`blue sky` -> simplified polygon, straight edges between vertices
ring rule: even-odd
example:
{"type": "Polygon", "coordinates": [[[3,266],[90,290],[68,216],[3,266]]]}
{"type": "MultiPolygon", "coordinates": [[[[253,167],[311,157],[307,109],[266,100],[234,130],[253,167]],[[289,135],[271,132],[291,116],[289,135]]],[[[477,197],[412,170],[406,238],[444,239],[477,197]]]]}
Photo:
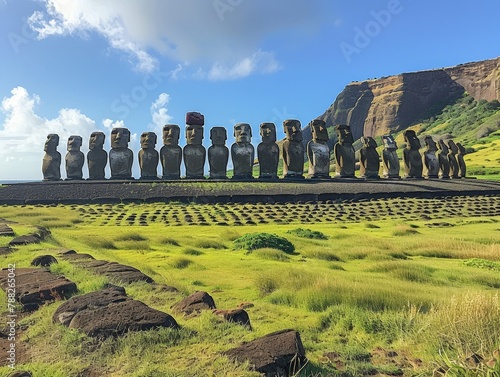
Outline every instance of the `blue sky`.
{"type": "MultiPolygon", "coordinates": [[[[228,146],[233,142],[233,125],[239,122],[249,122],[253,128],[253,145],[259,144],[258,126],[262,121],[276,122],[279,138],[283,137],[282,120],[289,118],[299,119],[303,125],[323,113],[349,82],[414,71],[438,68],[500,56],[498,37],[500,33],[500,3],[495,0],[479,0],[475,2],[422,0],[105,0],[0,0],[0,111],[0,180],[19,179],[40,180],[44,141],[47,133],[58,133],[62,139],[58,149],[64,157],[67,137],[74,133],[84,138],[83,152],[87,153],[88,137],[92,131],[103,130],[108,136],[112,126],[125,125],[135,134],[129,148],[138,153],[138,137],[142,132],[153,130],[159,133],[158,150],[161,146],[160,127],[166,123],[177,123],[184,129],[185,112],[194,110],[204,113],[206,120],[204,144],[209,145],[209,128],[222,125],[228,129],[228,146]]],[[[183,131],[180,145],[185,144],[183,131]]],[[[133,175],[139,176],[137,165],[133,175]]]]}

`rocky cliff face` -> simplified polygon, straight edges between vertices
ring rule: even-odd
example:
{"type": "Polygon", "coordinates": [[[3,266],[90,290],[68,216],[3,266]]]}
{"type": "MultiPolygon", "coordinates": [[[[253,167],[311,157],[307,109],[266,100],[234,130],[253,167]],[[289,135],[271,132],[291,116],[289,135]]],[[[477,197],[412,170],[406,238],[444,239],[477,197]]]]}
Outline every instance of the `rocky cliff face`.
{"type": "MultiPolygon", "coordinates": [[[[464,64],[455,67],[404,74],[360,82],[354,82],[346,86],[327,111],[317,118],[325,120],[329,128],[338,124],[350,124],[355,141],[362,136],[375,136],[402,131],[420,119],[431,116],[439,111],[448,104],[452,103],[466,91],[477,100],[484,99],[489,101],[500,98],[500,58],[496,59],[464,64]]],[[[304,130],[308,136],[308,130],[304,130]]]]}

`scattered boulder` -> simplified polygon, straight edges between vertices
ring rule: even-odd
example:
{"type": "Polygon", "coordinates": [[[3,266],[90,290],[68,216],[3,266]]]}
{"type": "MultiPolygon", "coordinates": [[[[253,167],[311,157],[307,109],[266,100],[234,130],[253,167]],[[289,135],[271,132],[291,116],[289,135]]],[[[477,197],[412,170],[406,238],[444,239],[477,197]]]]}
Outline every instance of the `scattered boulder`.
{"type": "Polygon", "coordinates": [[[227,351],[224,354],[241,362],[248,361],[253,369],[268,376],[293,376],[304,366],[307,360],[305,355],[305,351],[301,341],[300,334],[294,330],[282,330],[264,336],[247,343],[245,343],[238,347],[227,351]]]}
{"type": "Polygon", "coordinates": [[[250,320],[248,314],[244,309],[238,308],[239,309],[227,310],[221,310],[213,309],[213,313],[226,321],[235,323],[240,324],[251,329],[250,320]]]}
{"type": "Polygon", "coordinates": [[[198,314],[203,310],[207,310],[216,309],[215,303],[213,299],[207,292],[201,291],[197,291],[171,307],[177,313],[181,313],[185,315],[198,314]]]}
{"type": "Polygon", "coordinates": [[[0,224],[0,236],[14,236],[15,234],[12,228],[10,227],[6,224],[0,224]]]}
{"type": "Polygon", "coordinates": [[[91,260],[93,261],[83,263],[83,266],[90,269],[94,272],[98,274],[102,274],[114,281],[118,283],[125,284],[129,284],[135,282],[144,281],[148,283],[154,283],[154,280],[150,277],[146,275],[139,270],[133,267],[125,265],[120,264],[115,262],[111,262],[100,260],[91,260]]]}
{"type": "Polygon", "coordinates": [[[25,371],[14,371],[7,375],[7,377],[32,377],[32,376],[31,372],[25,371]]]}
{"type": "Polygon", "coordinates": [[[0,247],[0,255],[4,255],[9,254],[15,250],[16,249],[14,249],[9,246],[5,246],[7,247],[0,247]]]}
{"type": "Polygon", "coordinates": [[[57,259],[51,255],[42,255],[37,257],[32,260],[31,265],[34,266],[38,267],[39,266],[43,267],[47,267],[51,265],[51,264],[58,263],[57,259]]]}
{"type": "Polygon", "coordinates": [[[19,236],[15,238],[9,242],[9,246],[20,246],[30,244],[36,244],[40,243],[42,239],[41,238],[38,234],[32,233],[34,234],[31,234],[19,236]]]}
{"type": "Polygon", "coordinates": [[[70,261],[79,260],[90,259],[94,260],[95,259],[92,255],[84,253],[78,253],[74,250],[68,250],[68,251],[61,253],[61,257],[66,260],[70,261]]]}
{"type": "MultiPolygon", "coordinates": [[[[77,287],[75,283],[62,276],[57,276],[53,274],[48,270],[44,268],[19,268],[15,269],[16,287],[15,299],[27,308],[36,308],[46,301],[50,301],[61,298],[65,298],[77,291],[77,287]]],[[[0,287],[7,292],[8,284],[8,280],[9,270],[4,268],[0,272],[0,287]]]]}
{"type": "Polygon", "coordinates": [[[54,314],[52,319],[54,323],[58,323],[82,331],[90,336],[102,337],[117,336],[130,331],[143,331],[159,327],[179,328],[178,324],[172,316],[158,310],[151,308],[139,301],[129,298],[122,287],[112,286],[103,290],[73,297],[59,307],[54,314]]]}

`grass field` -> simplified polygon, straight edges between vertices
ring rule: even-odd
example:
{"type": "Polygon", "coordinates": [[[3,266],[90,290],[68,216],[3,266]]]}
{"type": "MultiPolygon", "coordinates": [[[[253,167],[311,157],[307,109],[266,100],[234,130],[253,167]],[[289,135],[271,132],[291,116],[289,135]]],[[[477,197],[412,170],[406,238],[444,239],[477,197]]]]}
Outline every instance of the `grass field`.
{"type": "MultiPolygon", "coordinates": [[[[232,309],[243,303],[253,303],[248,310],[253,330],[221,321],[209,311],[195,317],[173,316],[181,326],[180,330],[164,329],[130,334],[101,342],[74,330],[52,324],[51,318],[60,301],[44,306],[34,313],[19,313],[18,331],[28,351],[17,368],[30,370],[38,377],[89,376],[259,376],[245,365],[238,364],[222,355],[223,351],[271,332],[291,328],[300,332],[309,362],[299,376],[362,376],[366,375],[437,376],[500,376],[500,361],[494,361],[500,346],[500,197],[488,196],[471,198],[378,200],[329,204],[251,205],[149,204],[46,206],[0,206],[0,218],[17,222],[10,225],[17,234],[26,234],[35,226],[47,226],[53,235],[41,244],[21,247],[13,253],[0,256],[2,267],[14,262],[17,268],[27,267],[36,255],[57,254],[68,249],[136,267],[159,283],[176,287],[180,292],[166,292],[153,285],[139,282],[125,286],[128,295],[157,309],[171,314],[171,305],[197,290],[209,292],[219,309],[232,309]],[[296,249],[290,253],[267,247],[249,251],[235,248],[233,240],[250,233],[273,233],[290,241],[296,249]],[[474,363],[472,355],[481,355],[483,362],[474,363]]],[[[110,280],[61,259],[51,270],[76,282],[81,294],[101,289],[110,280]]],[[[0,312],[6,314],[6,294],[0,290],[0,312]]],[[[11,238],[0,236],[0,248],[8,243],[11,238]]],[[[0,368],[0,377],[8,374],[9,368],[0,368]]],[[[6,315],[2,316],[0,327],[5,327],[6,315]]]]}

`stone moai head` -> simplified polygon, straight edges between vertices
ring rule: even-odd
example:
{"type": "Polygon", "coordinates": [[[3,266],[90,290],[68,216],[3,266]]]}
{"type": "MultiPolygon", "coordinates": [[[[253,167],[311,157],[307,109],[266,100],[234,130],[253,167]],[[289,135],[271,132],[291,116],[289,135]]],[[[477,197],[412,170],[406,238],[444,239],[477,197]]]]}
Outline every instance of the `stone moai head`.
{"type": "Polygon", "coordinates": [[[352,145],[354,142],[353,136],[350,129],[350,126],[346,125],[340,125],[336,126],[338,141],[341,144],[352,145]]]}
{"type": "Polygon", "coordinates": [[[102,132],[94,132],[90,134],[89,143],[89,149],[91,150],[96,149],[103,149],[103,147],[105,140],[105,134],[102,132]]]}
{"type": "Polygon", "coordinates": [[[425,136],[424,141],[424,142],[426,146],[428,151],[437,151],[437,145],[434,140],[433,140],[431,136],[425,136]]]}
{"type": "Polygon", "coordinates": [[[361,139],[363,147],[366,148],[377,148],[377,144],[374,138],[372,137],[362,137],[361,139]]]}
{"type": "Polygon", "coordinates": [[[239,123],[234,126],[234,135],[236,143],[250,143],[251,141],[252,134],[252,130],[250,125],[246,123],[239,123]]]}
{"type": "Polygon", "coordinates": [[[275,143],[277,138],[276,133],[276,127],[274,123],[266,122],[260,124],[259,128],[261,137],[262,137],[262,142],[267,143],[275,143]]]}
{"type": "Polygon", "coordinates": [[[140,144],[142,149],[154,149],[156,145],[157,141],[157,135],[153,132],[145,132],[141,134],[140,139],[140,144]]]}
{"type": "Polygon", "coordinates": [[[211,140],[213,145],[220,146],[224,146],[227,139],[227,133],[226,128],[222,127],[212,127],[210,131],[210,138],[211,140]]]}
{"type": "Polygon", "coordinates": [[[203,136],[203,126],[199,125],[187,125],[186,128],[186,141],[188,145],[200,145],[202,144],[203,136]]]}
{"type": "Polygon", "coordinates": [[[449,141],[448,139],[448,147],[452,154],[457,154],[458,152],[458,148],[454,141],[450,139],[449,141]]]}
{"type": "Polygon", "coordinates": [[[130,141],[130,132],[127,128],[119,127],[117,128],[113,128],[111,132],[111,148],[114,149],[126,149],[128,148],[128,144],[130,141]]]}
{"type": "Polygon", "coordinates": [[[445,140],[439,140],[438,145],[439,145],[439,149],[443,152],[441,153],[448,154],[449,150],[448,147],[444,141],[445,140]]]}
{"type": "Polygon", "coordinates": [[[80,149],[82,145],[82,136],[72,135],[68,138],[67,145],[67,150],[70,151],[80,151],[80,149]]]}
{"type": "Polygon", "coordinates": [[[467,153],[467,152],[464,146],[460,143],[456,143],[456,145],[458,148],[458,153],[461,155],[466,155],[467,153]]]}
{"type": "Polygon", "coordinates": [[[398,148],[397,144],[395,140],[392,135],[384,135],[382,137],[384,144],[384,148],[388,150],[397,150],[398,148]]]}
{"type": "Polygon", "coordinates": [[[422,147],[421,146],[420,142],[414,130],[407,130],[403,132],[404,138],[404,139],[409,146],[409,149],[414,150],[418,150],[422,147]]]}
{"type": "Polygon", "coordinates": [[[312,138],[314,142],[321,143],[327,142],[329,139],[328,132],[327,130],[325,121],[318,119],[314,120],[310,122],[310,127],[312,134],[312,138]]]}
{"type": "Polygon", "coordinates": [[[49,153],[51,152],[55,152],[59,143],[59,136],[56,134],[49,134],[47,137],[44,147],[44,151],[49,153]]]}
{"type": "Polygon", "coordinates": [[[180,127],[176,124],[165,124],[162,131],[163,143],[165,145],[178,145],[179,141],[180,133],[180,127]]]}
{"type": "Polygon", "coordinates": [[[283,122],[283,126],[286,137],[287,140],[295,142],[300,142],[304,139],[303,138],[300,120],[292,119],[288,119],[284,121],[283,122]]]}

